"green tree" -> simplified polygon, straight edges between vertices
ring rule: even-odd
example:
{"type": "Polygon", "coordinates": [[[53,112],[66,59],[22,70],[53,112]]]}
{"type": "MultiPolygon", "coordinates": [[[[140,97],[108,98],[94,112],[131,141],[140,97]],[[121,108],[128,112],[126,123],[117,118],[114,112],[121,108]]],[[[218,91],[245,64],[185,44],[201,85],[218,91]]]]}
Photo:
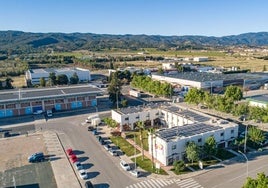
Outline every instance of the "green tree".
{"type": "Polygon", "coordinates": [[[120,80],[118,78],[118,72],[116,72],[111,75],[111,80],[110,84],[108,88],[109,98],[113,103],[114,104],[115,104],[119,101],[121,101],[121,85],[122,85],[120,80]]]}
{"type": "Polygon", "coordinates": [[[125,99],[121,101],[122,108],[123,107],[127,107],[128,103],[129,102],[125,99]]]}
{"type": "Polygon", "coordinates": [[[234,145],[236,145],[238,150],[240,150],[240,147],[244,145],[245,141],[245,139],[237,139],[234,141],[234,145]]]}
{"type": "Polygon", "coordinates": [[[186,145],[186,158],[193,163],[193,161],[197,161],[199,160],[200,150],[199,148],[195,142],[191,141],[192,142],[188,142],[186,145]]]}
{"type": "Polygon", "coordinates": [[[56,76],[55,72],[51,72],[49,75],[49,81],[52,85],[52,86],[57,84],[56,76]]]}
{"type": "Polygon", "coordinates": [[[177,174],[183,171],[184,171],[185,167],[186,167],[184,161],[180,160],[175,160],[173,164],[174,170],[176,174],[177,172],[177,174]]]}
{"type": "Polygon", "coordinates": [[[40,86],[45,87],[46,85],[46,81],[44,77],[41,77],[40,80],[40,86]]]}
{"type": "Polygon", "coordinates": [[[205,94],[204,91],[201,90],[196,88],[191,88],[188,92],[185,98],[185,101],[189,103],[197,104],[201,103],[204,99],[205,94]]]}
{"type": "Polygon", "coordinates": [[[211,136],[207,138],[203,147],[203,149],[206,155],[208,155],[209,158],[217,153],[217,146],[216,141],[214,137],[215,136],[211,136]]]}
{"type": "Polygon", "coordinates": [[[262,173],[258,173],[257,176],[257,177],[258,178],[254,179],[250,177],[248,177],[244,185],[243,184],[243,188],[267,188],[268,186],[268,178],[263,171],[262,173]]]}
{"type": "Polygon", "coordinates": [[[265,140],[265,137],[263,131],[254,126],[250,126],[248,132],[248,136],[251,141],[255,144],[259,144],[265,140]]]}
{"type": "Polygon", "coordinates": [[[79,78],[76,72],[70,77],[70,84],[78,84],[79,80],[79,78]]]}
{"type": "Polygon", "coordinates": [[[243,93],[242,91],[239,87],[235,86],[231,86],[233,85],[229,86],[228,86],[225,91],[224,94],[224,98],[227,99],[231,99],[233,101],[238,101],[242,99],[243,97],[243,93]]]}
{"type": "Polygon", "coordinates": [[[63,74],[61,74],[57,76],[56,79],[57,84],[62,85],[67,85],[69,81],[67,75],[63,74]]]}
{"type": "Polygon", "coordinates": [[[117,127],[117,122],[111,118],[104,118],[104,123],[108,125],[108,127],[115,128],[117,127]]]}

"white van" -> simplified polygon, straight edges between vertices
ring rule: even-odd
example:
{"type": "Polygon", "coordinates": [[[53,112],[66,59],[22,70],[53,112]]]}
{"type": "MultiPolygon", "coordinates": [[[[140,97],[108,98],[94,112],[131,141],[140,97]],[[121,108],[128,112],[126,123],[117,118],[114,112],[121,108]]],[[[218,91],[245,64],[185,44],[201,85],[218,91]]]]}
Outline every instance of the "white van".
{"type": "Polygon", "coordinates": [[[99,118],[99,115],[97,114],[89,116],[88,116],[86,120],[84,121],[87,123],[91,123],[92,119],[99,118]]]}

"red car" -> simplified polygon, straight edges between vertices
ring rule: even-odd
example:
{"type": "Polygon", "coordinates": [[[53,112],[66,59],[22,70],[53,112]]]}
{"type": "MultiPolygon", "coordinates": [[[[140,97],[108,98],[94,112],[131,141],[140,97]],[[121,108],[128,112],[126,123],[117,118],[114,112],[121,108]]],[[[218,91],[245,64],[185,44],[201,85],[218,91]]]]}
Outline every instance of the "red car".
{"type": "Polygon", "coordinates": [[[66,150],[66,152],[70,157],[70,155],[74,155],[73,150],[70,148],[66,150]]]}
{"type": "Polygon", "coordinates": [[[69,156],[72,163],[74,163],[78,161],[78,159],[76,155],[71,155],[69,156]]]}

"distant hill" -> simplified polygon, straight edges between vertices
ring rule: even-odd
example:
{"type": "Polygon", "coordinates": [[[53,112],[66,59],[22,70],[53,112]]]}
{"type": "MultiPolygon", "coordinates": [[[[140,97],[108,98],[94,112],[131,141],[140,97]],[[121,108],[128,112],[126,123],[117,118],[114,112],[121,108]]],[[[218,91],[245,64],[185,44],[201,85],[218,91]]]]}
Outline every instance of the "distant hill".
{"type": "Polygon", "coordinates": [[[97,51],[99,50],[116,48],[123,49],[129,49],[134,50],[142,48],[154,48],[163,49],[163,50],[172,48],[181,49],[202,49],[208,47],[216,47],[240,45],[251,46],[264,46],[268,45],[268,32],[249,33],[220,37],[196,36],[171,36],[149,35],[115,35],[103,34],[81,33],[33,33],[17,31],[0,31],[0,53],[7,53],[12,54],[21,53],[38,52],[46,50],[50,48],[56,51],[90,50],[97,51]]]}

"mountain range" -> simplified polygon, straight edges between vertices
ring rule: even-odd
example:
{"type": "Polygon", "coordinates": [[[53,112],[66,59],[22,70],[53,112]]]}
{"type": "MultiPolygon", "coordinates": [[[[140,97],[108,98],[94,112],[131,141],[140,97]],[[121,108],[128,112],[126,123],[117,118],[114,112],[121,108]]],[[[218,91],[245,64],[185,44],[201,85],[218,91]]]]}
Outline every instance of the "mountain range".
{"type": "Polygon", "coordinates": [[[132,35],[128,34],[124,35],[97,34],[89,33],[34,33],[18,31],[0,31],[0,53],[5,54],[7,53],[12,54],[17,54],[33,52],[40,52],[48,49],[52,49],[56,51],[90,50],[94,51],[103,50],[108,50],[116,48],[122,49],[137,50],[143,48],[156,48],[166,50],[171,48],[180,49],[185,49],[189,48],[194,49],[203,49],[209,47],[242,46],[240,45],[253,47],[260,46],[268,46],[268,32],[246,33],[238,35],[233,35],[220,37],[202,36],[193,35],[179,36],[144,35],[132,35]]]}

